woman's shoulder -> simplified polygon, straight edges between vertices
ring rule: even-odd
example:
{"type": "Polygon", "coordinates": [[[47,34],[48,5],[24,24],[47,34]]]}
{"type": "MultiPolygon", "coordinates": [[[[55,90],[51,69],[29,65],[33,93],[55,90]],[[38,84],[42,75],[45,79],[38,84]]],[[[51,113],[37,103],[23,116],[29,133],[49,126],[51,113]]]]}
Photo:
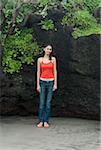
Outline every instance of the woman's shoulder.
{"type": "Polygon", "coordinates": [[[41,62],[43,57],[39,57],[37,60],[40,62],[41,62]]]}
{"type": "Polygon", "coordinates": [[[56,57],[52,56],[52,60],[55,61],[56,61],[56,57]]]}
{"type": "Polygon", "coordinates": [[[57,58],[54,56],[52,56],[52,59],[55,60],[57,58]]]}

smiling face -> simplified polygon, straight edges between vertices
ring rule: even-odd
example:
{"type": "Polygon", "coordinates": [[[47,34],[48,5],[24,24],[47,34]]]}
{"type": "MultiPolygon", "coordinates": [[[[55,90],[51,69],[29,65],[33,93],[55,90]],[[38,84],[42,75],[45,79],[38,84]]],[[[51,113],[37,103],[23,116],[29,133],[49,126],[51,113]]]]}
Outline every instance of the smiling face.
{"type": "Polygon", "coordinates": [[[50,55],[50,54],[52,51],[52,47],[53,46],[49,45],[47,46],[46,46],[44,50],[46,55],[50,55]]]}

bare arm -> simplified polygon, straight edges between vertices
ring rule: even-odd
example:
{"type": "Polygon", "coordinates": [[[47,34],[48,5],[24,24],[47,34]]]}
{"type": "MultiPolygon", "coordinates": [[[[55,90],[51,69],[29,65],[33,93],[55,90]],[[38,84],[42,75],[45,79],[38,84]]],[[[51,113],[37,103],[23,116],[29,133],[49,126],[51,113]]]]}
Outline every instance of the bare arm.
{"type": "Polygon", "coordinates": [[[37,63],[37,87],[39,87],[39,83],[40,71],[40,58],[38,58],[37,63]]]}
{"type": "Polygon", "coordinates": [[[57,88],[57,69],[56,58],[54,56],[54,84],[57,88]]]}

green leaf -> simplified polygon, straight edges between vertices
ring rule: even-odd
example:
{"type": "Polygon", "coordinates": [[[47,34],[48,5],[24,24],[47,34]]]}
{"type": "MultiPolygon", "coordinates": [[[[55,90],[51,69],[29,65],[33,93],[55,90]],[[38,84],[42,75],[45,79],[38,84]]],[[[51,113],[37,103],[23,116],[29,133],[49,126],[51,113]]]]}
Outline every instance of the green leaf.
{"type": "Polygon", "coordinates": [[[50,19],[44,19],[46,20],[42,20],[40,24],[41,26],[42,24],[42,29],[47,30],[47,31],[50,30],[54,29],[54,24],[52,20],[50,19]]]}

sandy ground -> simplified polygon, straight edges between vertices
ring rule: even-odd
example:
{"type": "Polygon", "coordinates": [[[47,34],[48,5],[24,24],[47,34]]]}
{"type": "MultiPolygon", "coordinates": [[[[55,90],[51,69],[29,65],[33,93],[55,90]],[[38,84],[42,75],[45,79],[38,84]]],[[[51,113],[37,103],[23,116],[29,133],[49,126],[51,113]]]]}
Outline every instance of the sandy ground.
{"type": "Polygon", "coordinates": [[[38,121],[37,117],[30,116],[26,117],[13,116],[9,117],[1,117],[0,120],[0,150],[100,150],[101,148],[100,141],[101,143],[100,136],[100,121],[82,119],[76,118],[63,118],[51,117],[50,120],[50,128],[46,129],[47,128],[37,128],[36,124],[37,126],[38,121]]]}

